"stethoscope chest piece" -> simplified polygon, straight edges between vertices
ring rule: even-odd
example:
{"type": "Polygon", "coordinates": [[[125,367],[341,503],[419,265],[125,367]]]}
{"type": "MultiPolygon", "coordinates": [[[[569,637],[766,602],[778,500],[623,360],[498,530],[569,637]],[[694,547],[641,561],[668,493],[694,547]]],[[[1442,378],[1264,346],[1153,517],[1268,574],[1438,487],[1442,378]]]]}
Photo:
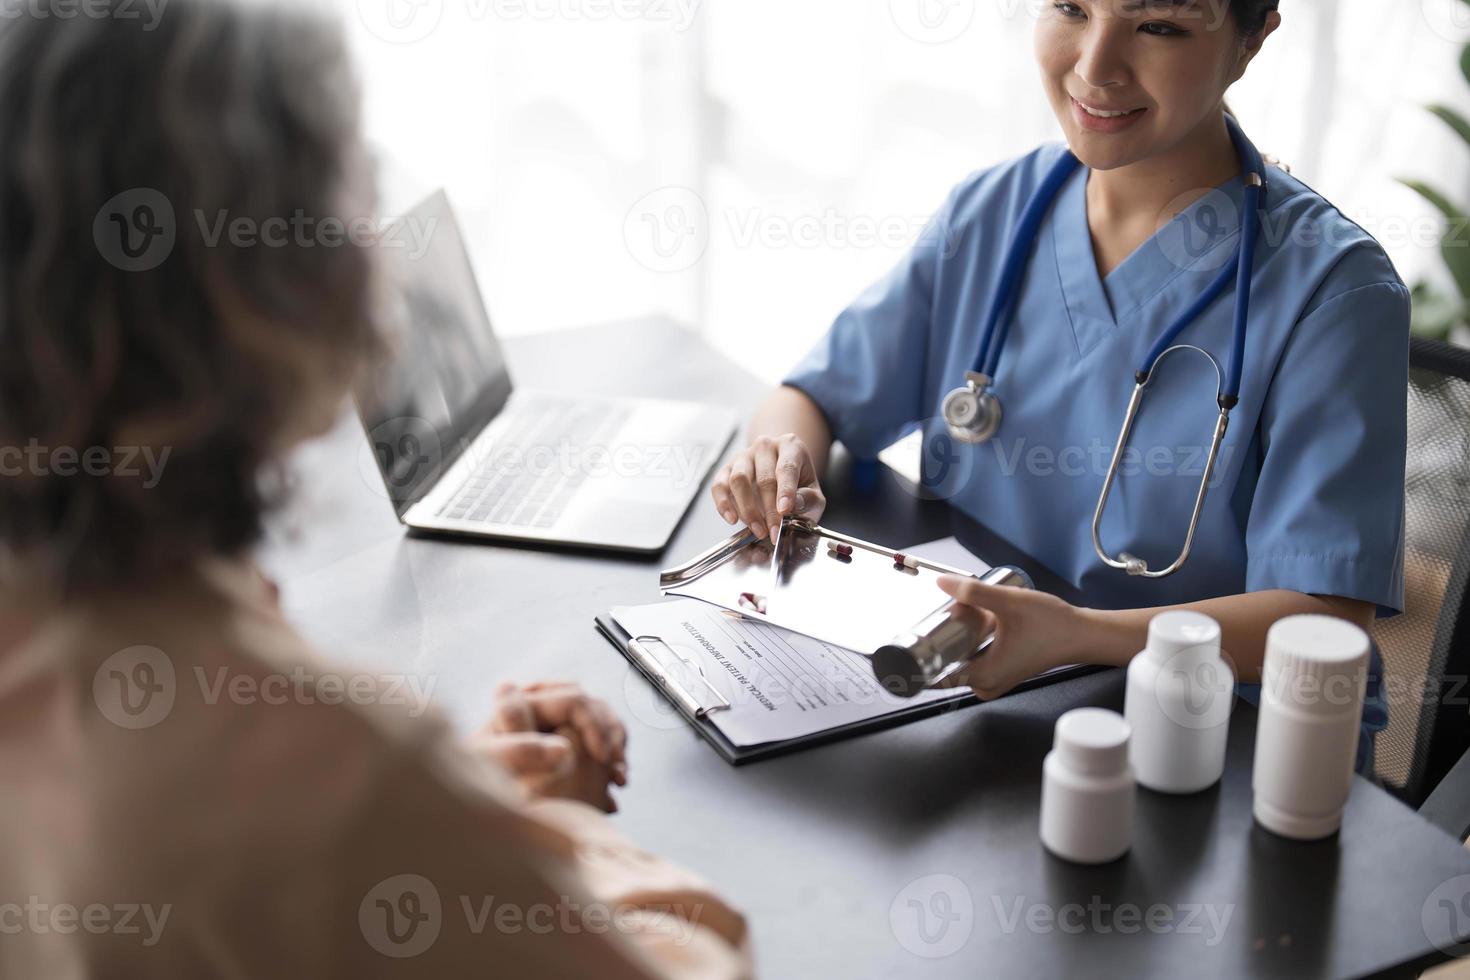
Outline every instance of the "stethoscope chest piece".
{"type": "Polygon", "coordinates": [[[972,371],[966,373],[966,385],[955,389],[946,396],[942,406],[942,414],[951,437],[968,444],[981,444],[992,438],[999,429],[1002,419],[1002,408],[999,400],[991,390],[992,379],[984,374],[972,371]]]}

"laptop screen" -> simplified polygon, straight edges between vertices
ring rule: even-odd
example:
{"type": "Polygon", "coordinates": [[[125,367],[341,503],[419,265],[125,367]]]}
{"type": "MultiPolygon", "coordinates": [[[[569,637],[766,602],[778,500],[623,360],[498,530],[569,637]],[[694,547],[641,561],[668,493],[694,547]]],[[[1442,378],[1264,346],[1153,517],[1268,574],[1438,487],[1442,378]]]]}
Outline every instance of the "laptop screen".
{"type": "Polygon", "coordinates": [[[399,516],[420,498],[503,406],[513,388],[500,346],[494,335],[460,231],[444,191],[438,191],[385,231],[379,247],[384,327],[391,351],[381,368],[356,391],[358,407],[373,455],[399,516]]]}

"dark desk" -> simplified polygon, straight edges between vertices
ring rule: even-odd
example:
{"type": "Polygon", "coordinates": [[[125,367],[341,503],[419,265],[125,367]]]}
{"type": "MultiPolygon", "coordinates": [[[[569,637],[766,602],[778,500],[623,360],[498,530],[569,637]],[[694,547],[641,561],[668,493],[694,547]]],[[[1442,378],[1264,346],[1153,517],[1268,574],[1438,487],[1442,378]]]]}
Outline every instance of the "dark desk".
{"type": "MultiPolygon", "coordinates": [[[[1122,709],[1122,674],[1111,670],[865,737],[738,769],[723,764],[592,629],[592,616],[614,605],[655,600],[657,568],[696,553],[728,531],[702,495],[662,560],[653,562],[406,538],[381,491],[359,429],[351,420],[300,455],[298,499],[266,547],[266,563],[281,579],[290,615],[324,648],[348,659],[421,676],[434,684],[434,700],[466,731],[483,721],[496,680],[571,677],[620,708],[629,725],[632,779],[617,820],[632,838],[705,874],[750,916],[759,971],[765,977],[1020,976],[1348,976],[1435,963],[1435,941],[1448,944],[1453,909],[1470,890],[1470,857],[1455,842],[1366,781],[1356,783],[1341,836],[1315,845],[1285,842],[1252,826],[1249,783],[1256,712],[1242,703],[1233,717],[1227,773],[1217,789],[1182,799],[1141,792],[1133,852],[1113,865],[1087,870],[1047,856],[1036,840],[1040,766],[1060,713],[1083,704],[1122,709]]],[[[674,325],[656,321],[518,339],[508,345],[517,382],[541,387],[710,399],[748,409],[763,387],[674,325]]],[[[975,527],[955,524],[944,505],[918,502],[884,472],[856,480],[838,468],[829,484],[836,498],[825,523],[898,547],[953,533],[974,542],[975,527]]],[[[1011,558],[990,540],[990,560],[1011,558]]]]}

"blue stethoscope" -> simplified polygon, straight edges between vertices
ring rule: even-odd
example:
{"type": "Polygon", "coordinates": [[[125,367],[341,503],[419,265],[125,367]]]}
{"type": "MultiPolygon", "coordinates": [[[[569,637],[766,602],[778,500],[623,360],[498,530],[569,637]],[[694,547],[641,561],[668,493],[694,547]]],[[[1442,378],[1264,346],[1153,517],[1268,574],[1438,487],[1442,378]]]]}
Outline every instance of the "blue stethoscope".
{"type": "MultiPolygon", "coordinates": [[[[1157,339],[1135,375],[1135,386],[1093,517],[1092,535],[1095,551],[1105,564],[1134,576],[1160,579],[1178,570],[1189,556],[1211,476],[1228,425],[1229,414],[1238,402],[1248,318],[1253,262],[1266,184],[1266,163],[1232,116],[1225,115],[1232,142],[1245,165],[1245,191],[1234,264],[1227,263],[1215,280],[1157,339]],[[1144,560],[1124,552],[1114,559],[1104,549],[1099,535],[1104,510],[1145,392],[1163,358],[1180,350],[1193,350],[1208,359],[1216,372],[1219,413],[1206,466],[1197,493],[1183,549],[1170,566],[1152,571],[1144,560]],[[1179,334],[1222,294],[1233,278],[1236,284],[1233,339],[1228,373],[1222,375],[1218,361],[1208,352],[1194,345],[1173,345],[1179,334]]],[[[973,370],[966,373],[966,385],[947,394],[941,410],[949,433],[959,441],[978,445],[993,437],[1002,423],[1002,406],[992,387],[1009,328],[1011,310],[1042,222],[1063,186],[1082,163],[1069,151],[1051,169],[1024,207],[1002,266],[998,288],[987,313],[980,349],[973,370]]]]}

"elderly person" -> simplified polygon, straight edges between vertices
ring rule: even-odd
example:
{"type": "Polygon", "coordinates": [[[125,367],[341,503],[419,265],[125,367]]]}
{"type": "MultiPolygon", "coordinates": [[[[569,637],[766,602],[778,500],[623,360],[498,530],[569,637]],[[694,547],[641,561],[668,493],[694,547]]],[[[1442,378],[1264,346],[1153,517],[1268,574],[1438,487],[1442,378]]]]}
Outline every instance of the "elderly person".
{"type": "Polygon", "coordinates": [[[265,691],[280,678],[324,673],[248,557],[279,491],[269,476],[284,452],[325,428],[381,342],[374,321],[372,249],[348,240],[337,247],[257,247],[210,234],[193,217],[342,220],[371,213],[372,194],[357,124],[357,92],[336,25],[294,7],[172,0],[155,22],[127,16],[123,0],[101,0],[69,20],[33,12],[0,25],[0,451],[10,464],[0,482],[0,762],[7,802],[0,810],[0,977],[734,976],[748,972],[743,920],[696,878],[638,850],[608,826],[609,787],[626,782],[625,731],[605,705],[567,684],[501,688],[487,729],[466,744],[432,715],[304,698],[221,697],[218,682],[265,691]]]}

